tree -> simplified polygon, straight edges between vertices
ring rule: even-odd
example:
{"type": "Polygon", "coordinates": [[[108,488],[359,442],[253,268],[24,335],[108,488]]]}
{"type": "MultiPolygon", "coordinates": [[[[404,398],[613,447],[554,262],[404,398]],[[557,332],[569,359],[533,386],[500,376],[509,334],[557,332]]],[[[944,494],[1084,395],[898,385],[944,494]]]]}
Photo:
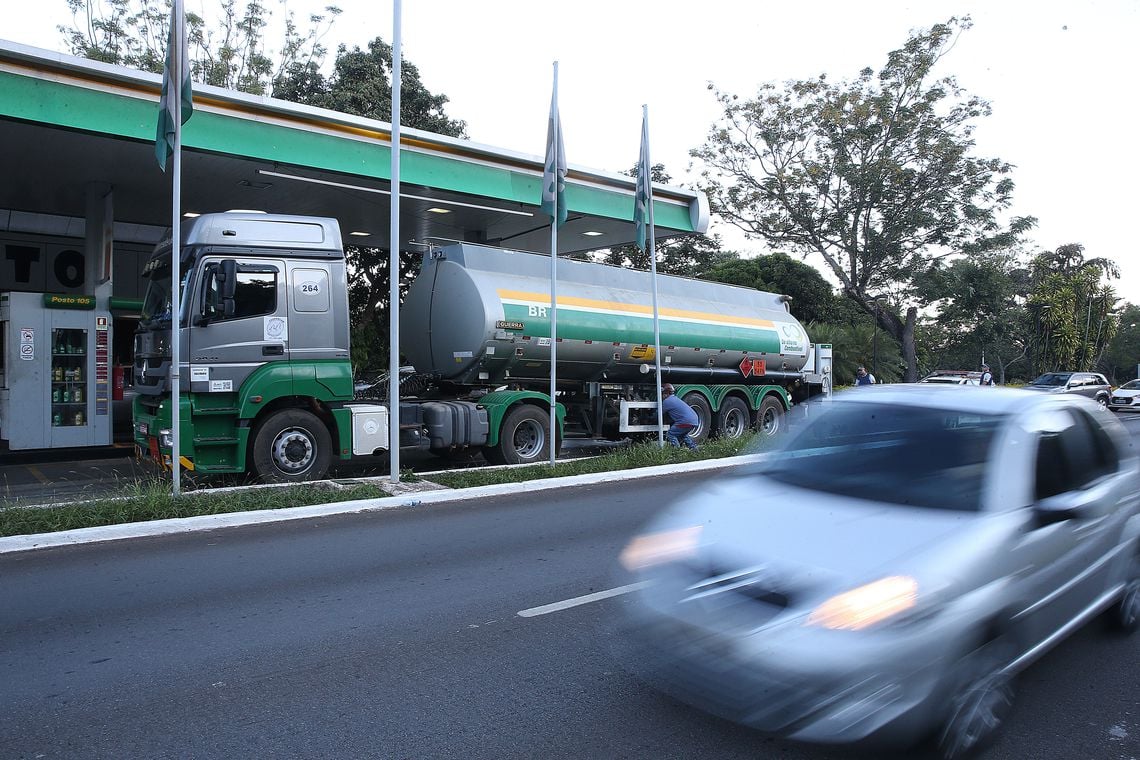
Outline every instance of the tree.
{"type": "Polygon", "coordinates": [[[833,349],[832,375],[835,385],[848,385],[854,383],[857,366],[865,366],[875,376],[876,382],[883,383],[897,382],[902,374],[903,363],[898,343],[866,318],[862,322],[851,324],[808,323],[807,330],[813,343],[831,344],[833,349]]]}
{"type": "MultiPolygon", "coordinates": [[[[1029,317],[1025,304],[1030,288],[1030,273],[1020,252],[1011,250],[983,253],[949,262],[937,261],[913,279],[916,294],[921,301],[937,308],[936,322],[941,330],[922,329],[925,340],[934,342],[933,355],[949,358],[955,367],[973,369],[984,359],[993,365],[997,382],[1005,384],[1007,369],[1027,358],[1031,340],[1029,317]]],[[[936,365],[926,369],[940,368],[936,365]]]]}
{"type": "Polygon", "coordinates": [[[1035,329],[1033,345],[1038,371],[1087,371],[1093,369],[1116,334],[1119,320],[1115,310],[1117,299],[1113,288],[1102,280],[1119,278],[1119,271],[1115,263],[1105,258],[1085,259],[1083,245],[1069,244],[1034,257],[1031,267],[1033,286],[1028,305],[1034,316],[1035,329]]]}
{"type": "Polygon", "coordinates": [[[781,253],[773,253],[749,259],[736,259],[718,264],[708,271],[702,278],[791,296],[790,311],[800,322],[842,323],[854,317],[853,309],[847,306],[845,300],[836,296],[833,288],[814,267],[781,253]]]}
{"type": "MultiPolygon", "coordinates": [[[[278,82],[289,83],[304,72],[318,71],[327,52],[321,41],[341,11],[335,6],[326,6],[324,14],[310,14],[308,32],[301,33],[291,12],[286,14],[284,37],[276,54],[267,50],[263,33],[271,14],[261,0],[249,0],[239,9],[235,0],[219,0],[221,16],[213,25],[197,14],[187,11],[187,34],[192,79],[197,82],[260,95],[274,94],[278,82]]],[[[163,69],[170,14],[170,0],[65,0],[72,15],[72,25],[59,27],[70,52],[77,56],[157,73],[163,69]]]]}
{"type": "Polygon", "coordinates": [[[1126,303],[1122,309],[1118,320],[1119,328],[1109,345],[1097,368],[1105,373],[1114,383],[1120,383],[1137,377],[1137,369],[1140,365],[1140,305],[1126,303]]]}
{"type": "Polygon", "coordinates": [[[1011,166],[997,159],[973,157],[973,122],[991,112],[987,102],[965,93],[951,76],[932,81],[932,73],[959,34],[970,27],[969,19],[955,19],[912,34],[902,48],[891,52],[878,75],[865,68],[854,81],[831,84],[826,77],[763,86],[751,100],[716,91],[724,113],[703,146],[692,153],[705,164],[703,176],[713,211],[753,236],[794,252],[819,254],[838,279],[844,293],[901,344],[908,382],[918,379],[915,328],[920,305],[911,280],[937,257],[1007,247],[1035,223],[1030,217],[1016,217],[1003,229],[997,214],[1012,202],[1011,166]],[[892,301],[906,306],[903,315],[884,305],[883,294],[894,290],[892,301]]]}

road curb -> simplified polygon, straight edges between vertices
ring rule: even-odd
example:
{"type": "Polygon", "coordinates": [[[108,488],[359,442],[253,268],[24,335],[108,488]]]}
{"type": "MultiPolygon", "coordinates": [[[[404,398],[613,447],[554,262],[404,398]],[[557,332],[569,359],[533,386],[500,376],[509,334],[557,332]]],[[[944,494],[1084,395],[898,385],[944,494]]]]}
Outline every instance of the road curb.
{"type": "Polygon", "coordinates": [[[419,491],[394,496],[288,508],[169,519],[0,538],[0,555],[64,546],[207,531],[253,525],[439,504],[550,490],[683,473],[709,471],[743,466],[761,460],[763,453],[716,459],[712,459],[632,469],[484,486],[465,489],[419,491]]]}

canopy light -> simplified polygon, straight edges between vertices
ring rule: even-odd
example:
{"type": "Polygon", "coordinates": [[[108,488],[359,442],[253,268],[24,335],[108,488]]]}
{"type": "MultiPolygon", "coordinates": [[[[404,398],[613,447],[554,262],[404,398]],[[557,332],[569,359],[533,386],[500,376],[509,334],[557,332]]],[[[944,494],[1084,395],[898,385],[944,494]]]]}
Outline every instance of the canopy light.
{"type": "Polygon", "coordinates": [[[591,237],[603,235],[605,233],[598,231],[586,231],[582,233],[585,236],[591,236],[591,237]]]}
{"type": "MultiPolygon", "coordinates": [[[[321,185],[386,195],[392,195],[389,190],[356,185],[271,171],[263,169],[257,169],[258,174],[321,185]]],[[[424,201],[443,205],[489,211],[518,216],[532,217],[535,215],[529,212],[440,199],[401,193],[400,198],[424,201]]]]}

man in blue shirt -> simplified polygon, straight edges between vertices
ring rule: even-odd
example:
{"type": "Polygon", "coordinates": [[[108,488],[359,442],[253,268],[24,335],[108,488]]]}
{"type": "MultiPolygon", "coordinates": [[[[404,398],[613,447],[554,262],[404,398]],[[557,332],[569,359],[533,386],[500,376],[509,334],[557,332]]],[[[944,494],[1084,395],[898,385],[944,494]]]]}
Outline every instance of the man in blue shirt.
{"type": "Polygon", "coordinates": [[[699,420],[695,411],[681,399],[676,397],[674,387],[670,384],[666,383],[662,385],[662,410],[672,423],[666,434],[667,439],[672,446],[679,447],[682,443],[691,450],[697,450],[697,445],[688,434],[699,425],[699,420]]]}

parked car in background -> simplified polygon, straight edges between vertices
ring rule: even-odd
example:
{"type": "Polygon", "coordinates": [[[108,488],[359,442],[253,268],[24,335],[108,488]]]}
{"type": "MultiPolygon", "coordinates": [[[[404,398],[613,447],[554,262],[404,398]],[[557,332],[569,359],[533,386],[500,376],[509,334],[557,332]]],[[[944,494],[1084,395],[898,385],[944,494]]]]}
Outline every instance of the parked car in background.
{"type": "Polygon", "coordinates": [[[1057,393],[1069,393],[1084,396],[1097,402],[1103,409],[1109,405],[1112,390],[1110,385],[1104,376],[1098,373],[1086,372],[1051,372],[1043,374],[1024,387],[1024,389],[1042,392],[1057,393]]]}
{"type": "Polygon", "coordinates": [[[920,380],[919,382],[927,384],[954,385],[968,385],[977,386],[980,384],[981,372],[973,371],[951,370],[936,370],[920,380]]]}
{"type": "Polygon", "coordinates": [[[1083,397],[980,388],[946,389],[915,385],[874,387],[836,396],[751,471],[716,476],[671,506],[624,547],[620,583],[641,582],[624,609],[626,624],[613,639],[632,670],[686,702],[761,730],[807,742],[905,746],[934,735],[947,758],[972,753],[998,729],[1013,700],[1015,675],[1075,630],[1107,609],[1118,627],[1133,632],[1140,622],[1140,456],[1122,424],[1083,397]]]}
{"type": "Polygon", "coordinates": [[[1140,379],[1127,382],[1111,392],[1109,404],[1109,409],[1116,411],[1140,411],[1140,379]]]}

